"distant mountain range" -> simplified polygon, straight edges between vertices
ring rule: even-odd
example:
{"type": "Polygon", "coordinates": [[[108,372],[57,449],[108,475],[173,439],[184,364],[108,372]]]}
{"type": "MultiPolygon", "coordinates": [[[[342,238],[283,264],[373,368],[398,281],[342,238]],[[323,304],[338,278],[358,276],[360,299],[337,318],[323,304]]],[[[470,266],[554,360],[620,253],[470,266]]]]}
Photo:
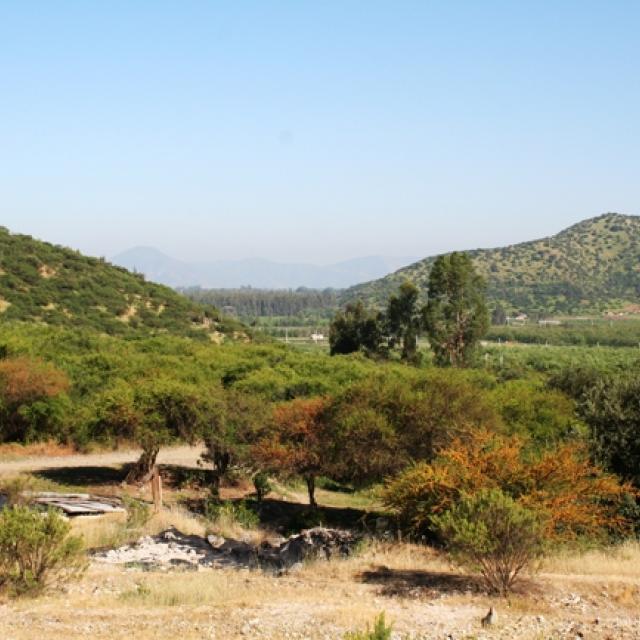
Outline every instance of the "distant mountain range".
{"type": "Polygon", "coordinates": [[[147,279],[173,287],[236,288],[247,286],[264,289],[295,289],[301,287],[318,289],[331,288],[346,288],[361,282],[379,278],[413,261],[415,258],[397,258],[376,256],[357,258],[325,266],[304,263],[292,264],[276,262],[264,259],[222,260],[207,262],[188,262],[175,259],[152,247],[135,247],[112,257],[112,262],[129,270],[144,274],[147,279]]]}
{"type": "MultiPolygon", "coordinates": [[[[640,217],[610,213],[579,222],[553,236],[499,248],[477,249],[468,252],[478,270],[486,279],[488,296],[492,306],[499,302],[509,311],[538,312],[548,314],[599,312],[609,309],[624,309],[640,312],[640,217]]],[[[425,296],[430,272],[436,256],[432,256],[414,263],[382,278],[350,288],[340,295],[340,302],[359,299],[372,306],[383,306],[391,293],[405,280],[413,281],[425,296]]]]}

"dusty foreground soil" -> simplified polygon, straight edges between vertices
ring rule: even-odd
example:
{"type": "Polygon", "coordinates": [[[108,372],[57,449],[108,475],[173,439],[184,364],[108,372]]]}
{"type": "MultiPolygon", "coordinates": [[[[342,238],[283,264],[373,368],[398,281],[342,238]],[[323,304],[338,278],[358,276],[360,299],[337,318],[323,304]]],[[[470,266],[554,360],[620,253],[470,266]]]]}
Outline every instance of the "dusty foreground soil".
{"type": "MultiPolygon", "coordinates": [[[[81,454],[50,456],[16,457],[16,459],[0,457],[0,475],[13,475],[24,472],[45,469],[67,468],[95,466],[103,467],[128,463],[136,461],[140,455],[141,451],[136,449],[89,454],[81,454]]],[[[158,456],[158,464],[168,464],[194,468],[198,466],[198,461],[203,449],[200,447],[179,446],[162,448],[158,456]]]]}
{"type": "Polygon", "coordinates": [[[492,599],[474,591],[474,585],[413,546],[400,549],[370,548],[357,558],[310,564],[290,574],[278,577],[255,570],[206,569],[195,572],[144,572],[139,569],[93,565],[83,580],[62,593],[28,601],[6,603],[0,606],[0,638],[9,640],[92,638],[179,639],[223,639],[246,638],[283,639],[341,639],[345,631],[361,628],[383,610],[394,625],[394,638],[430,639],[461,638],[542,639],[640,639],[640,579],[626,576],[575,576],[543,574],[521,594],[508,600],[492,599]],[[498,610],[498,622],[490,629],[483,629],[479,621],[491,604],[498,610]]]}

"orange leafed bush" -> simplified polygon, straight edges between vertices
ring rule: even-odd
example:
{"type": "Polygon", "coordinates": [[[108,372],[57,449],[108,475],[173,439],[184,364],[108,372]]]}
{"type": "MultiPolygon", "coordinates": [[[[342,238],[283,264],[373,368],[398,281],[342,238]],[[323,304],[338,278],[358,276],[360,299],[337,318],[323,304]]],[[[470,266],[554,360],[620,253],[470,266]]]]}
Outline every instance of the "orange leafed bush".
{"type": "Polygon", "coordinates": [[[42,398],[53,397],[69,389],[69,381],[65,374],[44,361],[32,359],[25,357],[17,357],[0,360],[0,393],[6,405],[27,403],[42,398]]]}
{"type": "Polygon", "coordinates": [[[292,475],[315,470],[320,464],[322,456],[322,414],[326,407],[326,401],[322,398],[312,398],[310,399],[298,399],[275,407],[273,415],[273,428],[267,437],[260,442],[257,450],[259,458],[265,458],[282,467],[283,472],[290,471],[292,475]]]}
{"type": "Polygon", "coordinates": [[[542,517],[547,538],[562,541],[571,540],[581,535],[596,536],[605,529],[623,531],[628,525],[618,514],[618,507],[624,495],[633,491],[630,486],[621,484],[615,477],[604,472],[590,461],[585,450],[580,445],[566,444],[554,450],[536,454],[527,449],[525,441],[518,437],[506,437],[485,431],[476,431],[469,439],[453,441],[432,464],[416,464],[390,482],[383,493],[385,501],[415,533],[426,533],[430,531],[431,517],[449,510],[463,495],[473,495],[484,489],[499,489],[542,517]]]}
{"type": "Polygon", "coordinates": [[[18,441],[25,442],[51,437],[62,421],[58,401],[69,388],[69,381],[64,372],[41,360],[24,357],[6,358],[0,361],[0,441],[18,441]]]}
{"type": "Polygon", "coordinates": [[[328,463],[326,455],[330,440],[329,425],[324,416],[329,402],[327,398],[317,397],[308,399],[298,399],[276,406],[274,410],[272,423],[266,433],[254,446],[252,451],[254,460],[264,468],[284,477],[301,476],[305,479],[309,493],[310,504],[315,505],[315,477],[322,474],[328,463]]]}

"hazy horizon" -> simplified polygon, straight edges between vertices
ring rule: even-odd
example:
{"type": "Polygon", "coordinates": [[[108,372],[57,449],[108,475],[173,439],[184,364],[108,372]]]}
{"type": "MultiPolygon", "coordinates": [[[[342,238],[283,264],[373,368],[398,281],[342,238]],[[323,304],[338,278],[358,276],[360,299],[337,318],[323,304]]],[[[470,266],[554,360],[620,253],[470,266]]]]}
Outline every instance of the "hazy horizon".
{"type": "Polygon", "coordinates": [[[441,5],[408,2],[295,4],[256,3],[222,6],[188,0],[178,5],[151,3],[78,4],[66,1],[4,4],[0,8],[0,188],[1,224],[15,231],[76,248],[90,255],[111,257],[134,246],[152,246],[179,260],[202,261],[260,258],[286,263],[329,264],[366,256],[427,256],[452,250],[508,245],[550,235],[580,221],[609,211],[639,214],[640,86],[636,79],[640,48],[636,31],[640,8],[624,2],[504,5],[496,2],[441,5]]]}

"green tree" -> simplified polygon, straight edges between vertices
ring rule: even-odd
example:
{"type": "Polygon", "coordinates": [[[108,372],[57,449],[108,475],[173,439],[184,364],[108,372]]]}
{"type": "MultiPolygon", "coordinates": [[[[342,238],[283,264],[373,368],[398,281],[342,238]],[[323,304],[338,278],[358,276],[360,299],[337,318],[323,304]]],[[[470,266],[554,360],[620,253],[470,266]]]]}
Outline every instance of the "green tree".
{"type": "Polygon", "coordinates": [[[332,426],[332,439],[327,450],[328,458],[332,460],[331,473],[337,480],[362,484],[381,481],[385,477],[399,472],[411,462],[419,460],[429,462],[456,437],[463,438],[479,427],[499,428],[500,420],[497,411],[492,407],[489,393],[471,380],[469,371],[433,369],[426,373],[407,368],[399,368],[400,376],[377,375],[351,385],[334,399],[327,414],[332,426]]]}
{"type": "Polygon", "coordinates": [[[497,385],[490,393],[496,411],[501,415],[503,424],[502,432],[510,435],[517,434],[530,439],[536,449],[548,448],[570,439],[580,439],[588,433],[585,425],[577,419],[575,402],[570,398],[558,390],[550,389],[539,380],[527,379],[509,380],[497,385]]]}
{"type": "Polygon", "coordinates": [[[640,459],[640,381],[636,376],[618,375],[601,376],[592,386],[586,389],[579,404],[581,413],[591,430],[592,447],[597,458],[607,469],[640,488],[640,467],[638,463],[640,459]]]}
{"type": "Polygon", "coordinates": [[[332,426],[332,439],[326,443],[326,452],[327,466],[324,473],[338,481],[362,485],[379,481],[387,474],[397,469],[400,456],[396,433],[393,425],[383,413],[363,403],[349,404],[348,400],[341,400],[332,406],[327,417],[332,426]]]}
{"type": "Polygon", "coordinates": [[[489,591],[505,595],[511,590],[523,571],[532,567],[533,563],[543,555],[545,544],[544,529],[539,515],[521,505],[498,489],[486,489],[472,495],[463,494],[452,508],[440,515],[431,516],[432,525],[438,532],[454,562],[467,569],[481,574],[489,591]]]}
{"type": "Polygon", "coordinates": [[[491,325],[507,325],[507,315],[505,310],[503,306],[499,303],[497,303],[491,314],[491,325]]]}
{"type": "Polygon", "coordinates": [[[249,394],[234,390],[220,391],[216,392],[212,391],[208,397],[204,415],[201,422],[201,430],[199,436],[204,442],[205,448],[202,459],[212,465],[214,473],[212,491],[214,496],[218,495],[221,480],[233,462],[246,461],[249,447],[264,431],[271,419],[271,407],[269,402],[257,394],[249,394]]]}
{"type": "Polygon", "coordinates": [[[142,454],[127,476],[129,482],[144,482],[150,475],[155,465],[160,448],[177,439],[183,439],[194,443],[202,432],[203,425],[211,414],[208,398],[210,394],[194,385],[179,382],[167,378],[148,381],[137,386],[134,393],[132,413],[125,413],[126,421],[120,424],[130,431],[129,435],[142,449],[142,454]]]}
{"type": "Polygon", "coordinates": [[[366,310],[362,302],[348,303],[344,310],[337,313],[331,324],[329,338],[331,355],[340,354],[345,354],[362,351],[370,355],[379,353],[382,339],[379,319],[377,315],[366,310]]]}
{"type": "Polygon", "coordinates": [[[488,329],[488,315],[485,298],[485,282],[476,272],[470,257],[466,254],[455,252],[437,258],[430,273],[428,288],[428,303],[424,310],[424,321],[436,362],[440,365],[449,365],[458,367],[467,365],[474,346],[488,329]]]}
{"type": "Polygon", "coordinates": [[[391,296],[388,303],[385,318],[385,325],[389,338],[389,345],[392,349],[395,345],[401,345],[401,356],[404,361],[413,362],[418,360],[417,341],[423,326],[423,316],[418,306],[419,290],[413,283],[406,281],[399,287],[398,293],[391,296]]]}

